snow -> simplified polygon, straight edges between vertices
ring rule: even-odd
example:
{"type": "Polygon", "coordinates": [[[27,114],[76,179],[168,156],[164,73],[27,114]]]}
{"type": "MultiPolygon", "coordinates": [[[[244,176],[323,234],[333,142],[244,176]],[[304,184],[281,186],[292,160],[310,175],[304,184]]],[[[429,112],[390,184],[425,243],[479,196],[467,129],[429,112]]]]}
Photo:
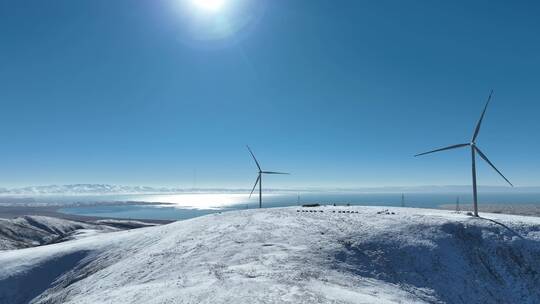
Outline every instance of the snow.
{"type": "Polygon", "coordinates": [[[12,219],[4,219],[0,218],[0,251],[5,250],[25,248],[65,241],[74,238],[80,238],[107,232],[144,227],[155,226],[154,224],[130,220],[117,220],[113,219],[99,220],[92,222],[84,222],[44,216],[25,216],[12,219]]]}
{"type": "MultiPolygon", "coordinates": [[[[31,186],[15,188],[0,188],[0,198],[5,197],[10,198],[14,196],[28,196],[32,197],[44,195],[71,195],[75,196],[80,195],[117,195],[140,194],[197,194],[234,193],[250,191],[247,189],[234,189],[206,188],[202,189],[194,188],[162,187],[140,186],[113,185],[109,184],[68,184],[66,185],[53,185],[31,186]]],[[[288,189],[266,189],[271,192],[277,190],[284,191],[288,189]]]]}
{"type": "Polygon", "coordinates": [[[0,252],[0,303],[292,303],[540,303],[540,293],[537,287],[540,282],[540,218],[493,214],[485,214],[479,219],[449,211],[406,208],[354,207],[324,207],[300,208],[294,207],[226,212],[160,226],[88,236],[66,242],[31,248],[0,252]]]}
{"type": "Polygon", "coordinates": [[[176,191],[179,189],[159,188],[144,186],[127,186],[103,184],[71,184],[67,185],[57,185],[37,186],[33,186],[8,189],[0,188],[0,194],[17,195],[37,195],[60,194],[69,194],[73,195],[80,194],[121,194],[144,193],[156,193],[176,191]]]}
{"type": "MultiPolygon", "coordinates": [[[[245,193],[251,189],[204,188],[155,187],[149,186],[136,186],[101,184],[68,184],[64,185],[47,185],[7,188],[0,187],[0,198],[6,197],[12,200],[13,196],[27,196],[34,197],[44,195],[99,195],[144,194],[199,194],[232,193],[245,193]]],[[[299,189],[290,189],[292,188],[280,189],[276,188],[270,189],[266,188],[267,193],[278,192],[294,194],[301,192],[306,193],[324,191],[322,192],[357,193],[393,193],[397,194],[406,193],[468,193],[470,190],[470,185],[464,185],[460,186],[425,186],[403,187],[394,186],[392,187],[357,187],[353,188],[333,187],[315,187],[299,189]]],[[[540,193],[540,187],[519,187],[511,188],[500,186],[494,186],[478,185],[479,189],[484,193],[510,193],[540,193]]]]}
{"type": "Polygon", "coordinates": [[[96,225],[89,223],[68,220],[42,216],[26,216],[13,219],[4,219],[0,218],[0,250],[15,249],[29,247],[57,242],[69,237],[77,230],[86,230],[87,232],[108,231],[116,230],[111,227],[96,225]]]}

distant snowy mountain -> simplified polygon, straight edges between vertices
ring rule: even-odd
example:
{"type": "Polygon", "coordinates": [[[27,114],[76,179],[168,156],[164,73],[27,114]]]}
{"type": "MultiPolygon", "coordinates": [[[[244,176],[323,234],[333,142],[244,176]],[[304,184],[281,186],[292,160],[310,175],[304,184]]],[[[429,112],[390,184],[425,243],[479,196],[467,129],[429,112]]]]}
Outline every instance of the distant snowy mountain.
{"type": "MultiPolygon", "coordinates": [[[[0,195],[88,195],[111,194],[158,194],[192,192],[211,193],[231,193],[246,192],[250,190],[246,188],[196,188],[133,186],[128,186],[104,184],[69,184],[67,185],[58,185],[32,186],[16,188],[0,188],[0,195]]],[[[267,192],[289,192],[293,193],[302,192],[337,192],[344,193],[348,192],[369,193],[465,193],[471,192],[471,186],[427,186],[375,187],[337,188],[298,188],[266,189],[267,192]]],[[[513,188],[497,186],[478,186],[481,191],[487,192],[536,193],[540,193],[540,187],[519,187],[513,188]]]]}
{"type": "Polygon", "coordinates": [[[475,218],[449,211],[405,208],[361,207],[328,207],[310,208],[280,208],[226,212],[156,227],[97,235],[67,242],[32,248],[0,252],[0,303],[199,303],[540,303],[540,218],[483,213],[486,218],[475,218]]]}
{"type": "MultiPolygon", "coordinates": [[[[0,188],[0,195],[26,195],[30,196],[35,195],[74,195],[127,194],[156,194],[179,193],[187,192],[191,193],[196,192],[212,192],[216,193],[223,192],[242,192],[249,191],[249,189],[233,189],[211,188],[198,189],[186,188],[159,187],[141,186],[130,186],[103,184],[69,184],[67,185],[57,185],[33,186],[5,189],[7,188],[0,188]]],[[[275,189],[267,189],[267,191],[275,191],[275,189]]]]}
{"type": "Polygon", "coordinates": [[[173,192],[178,191],[181,189],[163,188],[158,188],[143,186],[124,186],[104,184],[71,184],[69,185],[58,185],[36,186],[8,189],[0,189],[0,193],[7,194],[41,195],[46,194],[125,194],[150,193],[173,192]]]}

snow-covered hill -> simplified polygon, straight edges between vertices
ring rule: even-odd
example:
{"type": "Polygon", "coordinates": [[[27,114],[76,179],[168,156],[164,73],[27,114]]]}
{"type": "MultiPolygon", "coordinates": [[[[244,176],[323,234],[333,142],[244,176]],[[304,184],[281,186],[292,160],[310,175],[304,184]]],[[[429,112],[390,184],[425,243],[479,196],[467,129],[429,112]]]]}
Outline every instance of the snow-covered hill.
{"type": "Polygon", "coordinates": [[[0,251],[4,250],[17,249],[31,247],[59,242],[100,232],[107,232],[144,227],[154,225],[137,221],[117,220],[99,220],[94,223],[69,220],[43,216],[25,216],[12,219],[4,219],[0,218],[0,251]]]}
{"type": "Polygon", "coordinates": [[[102,234],[57,244],[0,253],[0,303],[158,303],[540,303],[540,218],[487,214],[485,219],[478,219],[448,211],[400,208],[356,207],[320,207],[316,208],[292,208],[238,211],[212,215],[162,226],[102,234]]]}

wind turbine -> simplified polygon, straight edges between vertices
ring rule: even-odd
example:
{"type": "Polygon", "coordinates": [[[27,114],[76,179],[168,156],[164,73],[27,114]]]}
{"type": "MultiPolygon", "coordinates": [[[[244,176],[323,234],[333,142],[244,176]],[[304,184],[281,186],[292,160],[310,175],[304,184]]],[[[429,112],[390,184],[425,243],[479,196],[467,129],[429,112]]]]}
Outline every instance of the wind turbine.
{"type": "Polygon", "coordinates": [[[484,116],[493,94],[493,90],[491,90],[490,94],[484,108],[479,120],[474,131],[471,141],[468,143],[459,144],[446,147],[415,155],[415,157],[432,153],[447,150],[460,148],[465,147],[470,147],[471,151],[472,165],[472,178],[474,210],[474,216],[478,217],[477,194],[476,166],[476,153],[493,168],[508,184],[513,187],[512,183],[501,173],[487,157],[478,147],[476,144],[476,140],[478,136],[484,116]]]}
{"type": "Polygon", "coordinates": [[[246,146],[256,164],[258,168],[258,176],[249,197],[250,199],[258,183],[259,187],[259,208],[262,208],[262,175],[265,174],[273,174],[288,175],[289,173],[278,172],[272,171],[264,171],[262,170],[260,165],[252,151],[249,146],[246,146]]]}

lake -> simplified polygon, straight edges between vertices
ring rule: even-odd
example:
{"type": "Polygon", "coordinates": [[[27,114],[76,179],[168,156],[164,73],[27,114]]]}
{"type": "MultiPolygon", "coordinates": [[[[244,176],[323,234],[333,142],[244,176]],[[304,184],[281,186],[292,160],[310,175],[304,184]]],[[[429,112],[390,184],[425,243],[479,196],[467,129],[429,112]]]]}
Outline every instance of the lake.
{"type": "MultiPolygon", "coordinates": [[[[59,211],[68,214],[87,216],[123,218],[128,219],[144,219],[181,220],[214,213],[258,207],[258,197],[254,196],[250,199],[247,194],[222,193],[218,194],[196,193],[198,194],[135,195],[93,196],[61,197],[64,202],[92,203],[107,202],[107,205],[95,205],[60,208],[59,211]],[[115,202],[128,202],[154,203],[150,204],[109,204],[115,202]]],[[[324,192],[302,193],[299,200],[297,194],[286,193],[276,194],[264,194],[263,199],[263,207],[267,208],[295,206],[305,203],[365,205],[396,206],[401,206],[401,193],[346,193],[324,192]]],[[[437,208],[443,204],[455,204],[456,198],[460,196],[460,204],[464,205],[471,204],[470,193],[406,193],[405,198],[405,207],[437,208]]],[[[540,204],[540,193],[484,193],[479,195],[479,204],[485,203],[494,204],[540,204]]]]}

